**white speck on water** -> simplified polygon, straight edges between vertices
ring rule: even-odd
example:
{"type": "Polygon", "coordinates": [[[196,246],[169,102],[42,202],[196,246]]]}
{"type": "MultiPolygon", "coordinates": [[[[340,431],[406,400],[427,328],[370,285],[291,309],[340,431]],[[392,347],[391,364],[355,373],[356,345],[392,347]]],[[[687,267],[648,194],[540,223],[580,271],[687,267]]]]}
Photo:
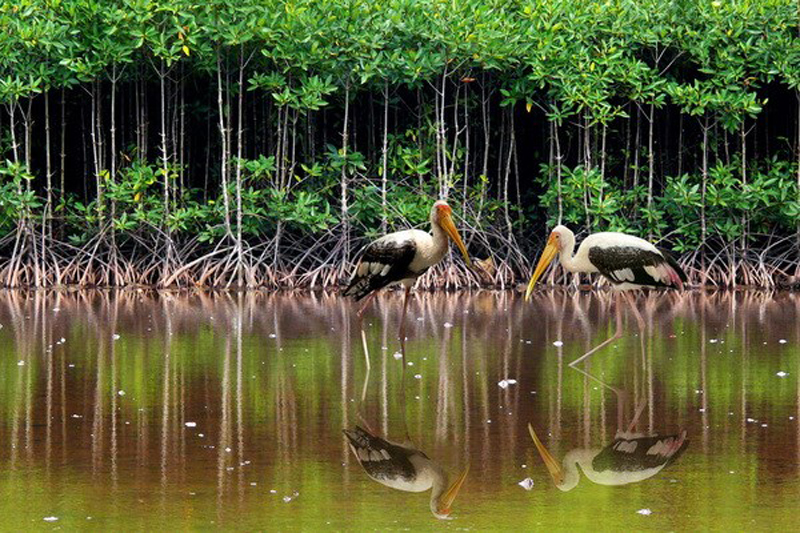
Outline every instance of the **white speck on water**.
{"type": "Polygon", "coordinates": [[[731,471],[730,469],[729,474],[733,474],[736,472],[732,470],[731,471]]]}
{"type": "Polygon", "coordinates": [[[414,363],[412,361],[408,361],[407,364],[407,366],[414,366],[414,363]]]}
{"type": "Polygon", "coordinates": [[[452,328],[453,326],[453,324],[449,322],[445,322],[444,324],[444,328],[452,328]]]}
{"type": "Polygon", "coordinates": [[[273,338],[273,339],[277,337],[275,333],[271,333],[267,336],[269,336],[269,338],[273,338]]]}
{"type": "Polygon", "coordinates": [[[752,423],[756,422],[756,420],[752,418],[747,417],[749,418],[746,419],[747,423],[752,423]]]}
{"type": "Polygon", "coordinates": [[[553,346],[560,347],[564,345],[564,344],[561,340],[557,340],[557,341],[552,342],[553,346]]]}
{"type": "Polygon", "coordinates": [[[714,344],[718,342],[718,339],[710,339],[709,343],[714,344]]]}
{"type": "Polygon", "coordinates": [[[232,451],[230,447],[226,447],[225,450],[226,452],[230,453],[232,451]]]}
{"type": "Polygon", "coordinates": [[[789,373],[782,371],[780,371],[776,373],[776,377],[777,376],[782,378],[787,376],[788,374],[789,373]]]}
{"type": "Polygon", "coordinates": [[[492,421],[493,420],[489,419],[488,418],[487,423],[492,423],[492,421]]]}
{"type": "Polygon", "coordinates": [[[637,511],[637,514],[648,516],[652,514],[652,512],[649,508],[645,508],[637,511]]]}
{"type": "Polygon", "coordinates": [[[528,467],[527,466],[526,464],[522,464],[521,466],[523,469],[528,467]]]}
{"type": "Polygon", "coordinates": [[[251,482],[250,485],[253,486],[257,486],[257,482],[251,482]]]}
{"type": "Polygon", "coordinates": [[[283,499],[284,502],[287,503],[291,502],[292,501],[292,497],[290,496],[284,496],[283,499]]]}
{"type": "Polygon", "coordinates": [[[534,485],[534,481],[529,477],[528,477],[519,482],[518,485],[520,486],[527,491],[533,490],[532,489],[534,485]]]}
{"type": "Polygon", "coordinates": [[[786,344],[787,342],[787,340],[785,339],[779,339],[778,343],[779,342],[781,344],[786,344]]]}
{"type": "Polygon", "coordinates": [[[61,337],[59,342],[62,344],[66,342],[66,339],[62,337],[61,337]]]}
{"type": "Polygon", "coordinates": [[[125,396],[125,394],[126,394],[124,390],[119,390],[117,394],[120,396],[125,396]]]}
{"type": "Polygon", "coordinates": [[[416,321],[423,321],[424,319],[424,317],[418,317],[417,316],[416,321]]]}
{"type": "Polygon", "coordinates": [[[529,340],[527,340],[524,342],[528,345],[532,344],[533,343],[529,340]]]}
{"type": "Polygon", "coordinates": [[[381,349],[383,351],[387,351],[388,349],[388,347],[386,346],[382,346],[381,349]]]}
{"type": "Polygon", "coordinates": [[[764,423],[763,424],[762,422],[761,427],[764,428],[768,427],[768,424],[764,423]]]}
{"type": "Polygon", "coordinates": [[[75,419],[83,418],[82,417],[82,415],[74,414],[72,414],[71,417],[75,419]]]}
{"type": "Polygon", "coordinates": [[[400,352],[395,352],[393,355],[393,356],[396,360],[400,360],[402,357],[402,353],[400,352]]]}
{"type": "Polygon", "coordinates": [[[794,420],[794,416],[789,416],[789,420],[792,421],[794,420]]]}
{"type": "Polygon", "coordinates": [[[60,308],[58,307],[56,307],[51,310],[54,312],[59,312],[60,310],[60,308]]]}
{"type": "Polygon", "coordinates": [[[192,421],[187,421],[189,422],[185,422],[185,427],[189,428],[193,428],[197,426],[197,423],[192,421]]]}
{"type": "Polygon", "coordinates": [[[113,334],[112,338],[113,340],[117,340],[120,339],[120,335],[118,334],[113,334]]]}
{"type": "Polygon", "coordinates": [[[25,361],[21,360],[19,360],[17,364],[17,366],[23,366],[25,365],[25,361]]]}
{"type": "Polygon", "coordinates": [[[55,516],[47,516],[49,517],[44,517],[43,520],[47,522],[54,522],[59,520],[59,518],[55,516]]]}
{"type": "Polygon", "coordinates": [[[268,491],[272,494],[275,494],[277,491],[274,489],[270,489],[270,491],[268,491]]]}
{"type": "Polygon", "coordinates": [[[503,389],[506,389],[509,385],[513,385],[517,383],[517,379],[504,379],[498,382],[498,386],[503,389]]]}
{"type": "Polygon", "coordinates": [[[206,436],[202,433],[200,433],[199,432],[198,437],[203,438],[206,436]]]}
{"type": "Polygon", "coordinates": [[[422,378],[421,374],[415,374],[414,378],[419,380],[420,379],[422,378]]]}
{"type": "Polygon", "coordinates": [[[699,412],[703,413],[701,412],[705,412],[705,408],[701,408],[700,407],[699,412]]]}

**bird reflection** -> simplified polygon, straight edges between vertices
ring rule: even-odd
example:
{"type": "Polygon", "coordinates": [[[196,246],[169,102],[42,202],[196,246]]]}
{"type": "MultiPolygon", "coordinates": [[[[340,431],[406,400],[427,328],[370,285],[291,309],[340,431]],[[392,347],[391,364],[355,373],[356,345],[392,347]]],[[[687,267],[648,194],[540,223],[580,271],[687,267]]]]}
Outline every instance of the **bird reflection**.
{"type": "Polygon", "coordinates": [[[448,478],[443,468],[421,451],[405,445],[395,444],[374,435],[358,426],[353,430],[343,430],[353,454],[372,480],[394,489],[409,492],[423,492],[431,489],[430,509],[435,517],[441,519],[448,519],[451,512],[451,507],[466,478],[469,468],[465,469],[452,484],[448,486],[448,478]]]}
{"type": "Polygon", "coordinates": [[[528,424],[529,431],[535,445],[557,488],[566,492],[576,487],[579,481],[578,465],[587,478],[594,483],[602,485],[622,485],[640,482],[653,477],[679,457],[688,445],[687,434],[683,429],[680,434],[661,437],[627,432],[618,432],[613,442],[602,449],[579,448],[568,451],[560,465],[541,442],[530,424],[528,424]]]}

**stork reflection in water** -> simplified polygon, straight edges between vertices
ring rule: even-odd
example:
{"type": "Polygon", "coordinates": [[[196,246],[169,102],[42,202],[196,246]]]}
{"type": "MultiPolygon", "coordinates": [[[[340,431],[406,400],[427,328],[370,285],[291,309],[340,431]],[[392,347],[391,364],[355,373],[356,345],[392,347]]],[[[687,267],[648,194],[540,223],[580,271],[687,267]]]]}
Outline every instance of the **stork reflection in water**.
{"type": "Polygon", "coordinates": [[[353,430],[343,430],[353,454],[371,479],[381,484],[394,489],[409,492],[423,492],[431,489],[430,510],[437,519],[448,519],[451,512],[451,507],[466,478],[469,468],[465,469],[452,484],[448,486],[448,479],[444,469],[420,450],[404,445],[393,443],[371,434],[357,425],[353,430]]]}
{"type": "Polygon", "coordinates": [[[554,458],[541,442],[530,424],[528,424],[529,433],[555,484],[561,491],[569,491],[576,487],[579,481],[578,465],[589,480],[599,485],[622,485],[640,482],[653,477],[678,458],[688,445],[687,434],[683,429],[679,434],[660,437],[627,432],[618,432],[613,442],[602,449],[577,448],[567,452],[561,464],[554,458]]]}

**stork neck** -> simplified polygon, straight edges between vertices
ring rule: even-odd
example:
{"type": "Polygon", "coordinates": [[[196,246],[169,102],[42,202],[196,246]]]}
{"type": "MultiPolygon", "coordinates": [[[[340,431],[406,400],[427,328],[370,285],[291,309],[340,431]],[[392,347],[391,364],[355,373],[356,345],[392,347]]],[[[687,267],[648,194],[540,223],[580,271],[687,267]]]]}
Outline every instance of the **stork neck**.
{"type": "Polygon", "coordinates": [[[442,468],[438,464],[430,462],[427,467],[431,472],[433,478],[430,503],[430,508],[433,514],[438,514],[439,502],[440,499],[448,487],[447,482],[447,476],[442,468]]]}
{"type": "Polygon", "coordinates": [[[448,236],[436,220],[432,216],[431,221],[431,231],[433,239],[434,244],[437,250],[442,251],[446,250],[448,246],[448,236]]]}
{"type": "Polygon", "coordinates": [[[574,253],[575,243],[574,236],[566,235],[564,239],[563,245],[559,253],[559,261],[564,269],[570,272],[576,272],[578,268],[575,262],[574,253]]]}
{"type": "Polygon", "coordinates": [[[594,450],[586,449],[573,449],[566,454],[562,463],[564,470],[564,481],[557,487],[561,490],[566,492],[575,488],[578,484],[580,477],[578,469],[578,464],[585,470],[591,461],[596,453],[594,450]]]}

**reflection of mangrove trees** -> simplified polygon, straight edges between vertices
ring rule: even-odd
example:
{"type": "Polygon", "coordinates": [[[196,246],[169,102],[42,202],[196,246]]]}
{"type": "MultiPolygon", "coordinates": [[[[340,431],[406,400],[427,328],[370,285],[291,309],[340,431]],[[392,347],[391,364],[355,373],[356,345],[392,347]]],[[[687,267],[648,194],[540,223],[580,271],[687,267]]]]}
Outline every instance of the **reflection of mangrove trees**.
{"type": "MultiPolygon", "coordinates": [[[[356,496],[346,498],[350,516],[363,516],[380,504],[343,463],[352,460],[341,442],[340,424],[356,424],[357,410],[389,434],[401,437],[405,419],[416,444],[447,460],[446,468],[472,463],[470,478],[480,479],[481,491],[503,492],[527,475],[544,480],[544,470],[520,470],[519,464],[539,467],[524,426],[533,421],[556,453],[609,441],[617,428],[615,396],[565,366],[606,332],[613,299],[601,293],[540,293],[529,306],[507,294],[416,296],[409,307],[405,403],[399,402],[403,377],[393,333],[401,308],[401,298],[379,298],[365,326],[373,363],[363,406],[358,406],[366,370],[352,310],[341,298],[312,295],[285,297],[262,293],[210,295],[146,295],[137,292],[29,294],[11,292],[0,303],[0,343],[7,348],[0,365],[0,460],[5,474],[0,483],[5,499],[0,505],[0,526],[4,526],[22,486],[50,495],[68,478],[81,480],[86,514],[96,513],[97,501],[119,503],[120,520],[148,521],[146,516],[130,517],[136,494],[156,495],[170,515],[183,516],[176,501],[190,491],[208,495],[217,520],[236,520],[236,505],[264,506],[254,495],[279,490],[272,504],[300,489],[297,504],[316,497],[306,508],[270,507],[270,513],[249,512],[247,520],[282,519],[332,520],[329,510],[342,504],[330,488],[345,481],[356,496]],[[504,389],[497,384],[504,378],[518,380],[504,389]]],[[[752,500],[751,489],[759,473],[800,454],[795,435],[800,399],[798,392],[800,300],[795,294],[738,293],[710,294],[695,292],[662,297],[642,297],[637,301],[648,324],[643,360],[638,339],[630,335],[591,362],[590,371],[650,403],[640,419],[641,430],[660,432],[687,427],[696,454],[685,456],[671,473],[703,503],[711,499],[723,506],[752,500]],[[708,477],[712,468],[749,477],[708,477]],[[689,481],[694,468],[702,481],[689,481]]],[[[480,509],[488,497],[467,488],[459,509],[480,509]]],[[[585,489],[580,505],[606,505],[608,496],[585,489]]],[[[554,521],[573,504],[562,500],[542,512],[554,521]]],[[[48,497],[31,502],[40,519],[52,513],[42,506],[48,497]]],[[[524,505],[546,505],[551,494],[541,492],[524,505]]],[[[183,517],[188,528],[208,512],[199,507],[197,515],[183,517]]],[[[797,475],[793,465],[790,472],[769,472],[770,478],[797,475]]],[[[696,508],[692,516],[709,516],[717,511],[696,508]]]]}
{"type": "MultiPolygon", "coordinates": [[[[662,241],[677,250],[702,282],[770,285],[796,272],[800,239],[800,47],[797,2],[681,2],[666,7],[658,0],[601,2],[565,0],[511,4],[493,1],[228,1],[200,4],[179,0],[103,2],[30,0],[0,8],[0,103],[0,283],[6,285],[101,284],[298,286],[338,283],[364,237],[424,221],[432,198],[447,197],[457,208],[474,254],[494,256],[493,282],[510,282],[529,267],[526,260],[546,224],[563,221],[581,229],[629,230],[662,241]]],[[[477,280],[456,264],[447,264],[425,279],[426,283],[462,284],[477,280]]]]}

